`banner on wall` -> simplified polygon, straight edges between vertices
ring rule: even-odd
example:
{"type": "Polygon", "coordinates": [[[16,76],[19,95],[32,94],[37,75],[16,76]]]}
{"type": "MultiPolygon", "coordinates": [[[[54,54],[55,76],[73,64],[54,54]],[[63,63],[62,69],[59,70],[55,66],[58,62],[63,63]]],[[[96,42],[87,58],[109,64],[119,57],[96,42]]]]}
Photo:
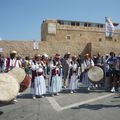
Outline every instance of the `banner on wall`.
{"type": "Polygon", "coordinates": [[[0,52],[3,52],[3,48],[0,47],[0,52]]]}
{"type": "Polygon", "coordinates": [[[39,42],[38,41],[34,41],[33,44],[33,48],[34,50],[38,50],[39,48],[39,42]]]}

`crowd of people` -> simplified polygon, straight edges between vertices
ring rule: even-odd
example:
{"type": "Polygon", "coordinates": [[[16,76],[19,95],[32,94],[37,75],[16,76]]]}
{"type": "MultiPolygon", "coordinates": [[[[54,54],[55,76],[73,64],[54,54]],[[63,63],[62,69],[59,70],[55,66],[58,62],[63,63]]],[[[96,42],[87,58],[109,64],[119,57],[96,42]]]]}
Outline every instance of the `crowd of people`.
{"type": "Polygon", "coordinates": [[[37,54],[32,58],[29,56],[24,57],[18,56],[16,51],[12,51],[10,54],[5,57],[3,54],[0,54],[0,73],[7,72],[11,70],[11,69],[15,67],[19,67],[23,68],[28,75],[31,76],[31,92],[33,96],[33,100],[37,98],[37,96],[44,97],[48,91],[51,96],[58,95],[59,95],[62,90],[62,89],[69,90],[70,93],[75,93],[78,88],[78,82],[79,82],[85,86],[89,92],[92,89],[98,89],[96,88],[100,87],[104,88],[106,91],[115,92],[120,92],[120,55],[116,56],[114,52],[110,52],[110,53],[103,56],[101,56],[99,52],[98,54],[92,56],[88,53],[82,56],[83,55],[73,55],[72,56],[70,52],[65,53],[63,57],[58,53],[55,54],[55,56],[50,57],[46,54],[41,55],[37,54]],[[93,83],[89,80],[88,75],[88,70],[95,66],[98,66],[103,70],[104,74],[103,79],[98,83],[93,83]]]}

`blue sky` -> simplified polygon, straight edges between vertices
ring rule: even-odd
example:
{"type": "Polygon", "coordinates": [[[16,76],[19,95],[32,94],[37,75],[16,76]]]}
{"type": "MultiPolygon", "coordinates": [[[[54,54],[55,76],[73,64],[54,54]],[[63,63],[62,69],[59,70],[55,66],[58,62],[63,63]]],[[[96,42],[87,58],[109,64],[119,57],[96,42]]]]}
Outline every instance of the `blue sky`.
{"type": "Polygon", "coordinates": [[[42,21],[45,19],[56,19],[71,20],[86,21],[104,23],[105,21],[105,16],[110,17],[111,17],[113,21],[120,23],[120,0],[0,0],[0,39],[7,40],[40,40],[41,32],[40,30],[42,21]]]}

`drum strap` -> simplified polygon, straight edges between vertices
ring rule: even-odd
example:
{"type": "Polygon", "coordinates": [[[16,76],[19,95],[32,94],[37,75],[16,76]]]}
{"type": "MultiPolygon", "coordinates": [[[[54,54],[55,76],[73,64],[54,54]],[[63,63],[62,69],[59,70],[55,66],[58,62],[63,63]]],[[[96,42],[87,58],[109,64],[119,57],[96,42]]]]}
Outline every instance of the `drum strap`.
{"type": "Polygon", "coordinates": [[[16,64],[17,60],[15,58],[14,66],[16,66],[16,64]]]}

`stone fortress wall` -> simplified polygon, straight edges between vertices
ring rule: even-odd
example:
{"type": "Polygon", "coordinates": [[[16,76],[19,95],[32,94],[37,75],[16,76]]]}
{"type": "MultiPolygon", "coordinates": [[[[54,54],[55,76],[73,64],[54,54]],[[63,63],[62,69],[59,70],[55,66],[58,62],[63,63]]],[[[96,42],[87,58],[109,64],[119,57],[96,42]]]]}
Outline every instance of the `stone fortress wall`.
{"type": "Polygon", "coordinates": [[[86,22],[78,21],[57,20],[56,20],[45,20],[41,25],[41,39],[39,42],[39,48],[38,50],[34,50],[33,47],[33,41],[25,40],[27,41],[13,41],[1,40],[0,43],[0,48],[3,48],[3,53],[5,54],[9,54],[10,51],[15,50],[20,54],[33,56],[34,54],[38,53],[42,55],[43,53],[47,53],[48,55],[52,56],[56,53],[60,53],[62,55],[69,51],[70,53],[74,55],[81,54],[89,53],[93,55],[98,53],[98,52],[103,55],[113,51],[117,54],[119,54],[120,52],[120,29],[115,30],[115,32],[112,38],[106,38],[105,35],[105,24],[99,23],[86,22]]]}

